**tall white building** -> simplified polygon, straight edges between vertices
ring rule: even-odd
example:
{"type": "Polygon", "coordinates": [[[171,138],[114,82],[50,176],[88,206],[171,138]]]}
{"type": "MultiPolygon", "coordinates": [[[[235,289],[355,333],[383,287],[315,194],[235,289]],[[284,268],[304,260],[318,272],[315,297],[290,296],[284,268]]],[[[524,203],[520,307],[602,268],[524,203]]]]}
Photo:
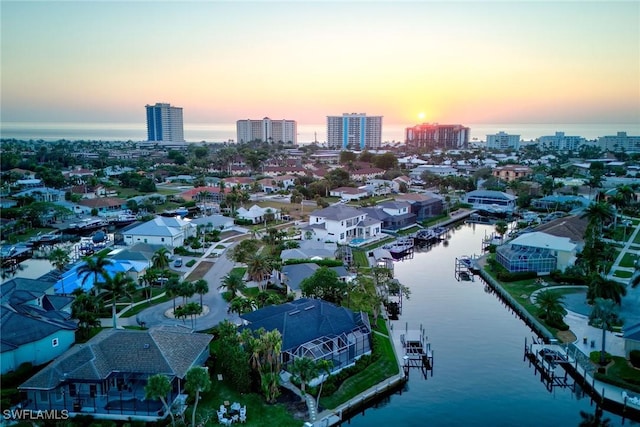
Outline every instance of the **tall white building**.
{"type": "Polygon", "coordinates": [[[508,149],[518,150],[520,146],[520,135],[508,134],[502,131],[501,131],[496,134],[486,135],[487,149],[502,150],[510,150],[508,149]]]}
{"type": "Polygon", "coordinates": [[[327,116],[327,142],[329,148],[361,150],[368,149],[378,149],[381,145],[382,121],[382,116],[367,116],[363,113],[345,113],[341,116],[327,116]]]}
{"type": "Polygon", "coordinates": [[[626,132],[619,132],[614,136],[603,136],[598,139],[598,145],[602,150],[614,152],[619,152],[623,151],[628,152],[640,152],[640,136],[628,136],[626,132]]]}
{"type": "Polygon", "coordinates": [[[171,142],[184,142],[183,119],[183,109],[180,107],[173,107],[167,103],[157,103],[154,105],[146,105],[147,123],[148,141],[171,142]]]}
{"type": "Polygon", "coordinates": [[[538,138],[539,145],[543,148],[568,151],[569,150],[577,150],[581,144],[585,142],[585,138],[578,136],[567,136],[562,132],[556,132],[555,135],[549,136],[543,136],[538,138]]]}
{"type": "Polygon", "coordinates": [[[266,117],[261,120],[237,120],[237,141],[241,143],[257,140],[277,143],[279,142],[297,144],[297,126],[296,121],[290,120],[274,120],[266,117]]]}

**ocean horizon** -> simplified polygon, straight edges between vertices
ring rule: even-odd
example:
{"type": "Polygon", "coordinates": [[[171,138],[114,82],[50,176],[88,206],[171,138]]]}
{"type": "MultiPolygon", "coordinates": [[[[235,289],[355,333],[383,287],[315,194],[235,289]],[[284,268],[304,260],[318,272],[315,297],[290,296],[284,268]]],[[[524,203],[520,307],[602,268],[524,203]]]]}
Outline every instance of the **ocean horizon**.
{"type": "MultiPolygon", "coordinates": [[[[37,140],[52,141],[65,140],[76,141],[80,140],[93,141],[146,141],[146,123],[82,122],[2,122],[0,126],[0,139],[37,140]]],[[[464,124],[470,128],[470,141],[486,141],[486,136],[502,131],[511,134],[518,134],[523,141],[534,140],[542,136],[553,135],[557,132],[563,132],[567,135],[584,137],[588,140],[593,140],[603,136],[615,135],[619,132],[625,132],[632,137],[640,135],[640,123],[598,124],[589,123],[567,124],[511,124],[464,124]]],[[[185,123],[184,132],[186,142],[227,142],[236,140],[236,124],[185,123]]],[[[298,143],[326,142],[326,124],[302,124],[298,123],[298,143]]],[[[404,141],[405,128],[415,125],[383,124],[382,135],[382,142],[393,142],[404,141]]]]}

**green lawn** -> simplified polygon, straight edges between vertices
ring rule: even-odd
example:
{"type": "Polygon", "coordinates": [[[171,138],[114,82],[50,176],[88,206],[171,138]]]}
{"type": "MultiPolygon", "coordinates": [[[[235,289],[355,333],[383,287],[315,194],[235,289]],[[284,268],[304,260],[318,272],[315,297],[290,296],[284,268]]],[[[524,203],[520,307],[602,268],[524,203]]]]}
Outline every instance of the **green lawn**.
{"type": "Polygon", "coordinates": [[[141,304],[136,306],[124,313],[121,317],[126,318],[131,317],[136,315],[147,308],[171,300],[171,298],[165,295],[165,296],[159,298],[150,302],[141,304]]]}
{"type": "Polygon", "coordinates": [[[633,243],[640,244],[640,233],[638,233],[635,238],[633,242],[633,243]]]}
{"type": "Polygon", "coordinates": [[[358,250],[354,249],[352,250],[353,258],[354,262],[357,267],[365,267],[369,266],[366,253],[364,250],[358,250]]]}
{"type": "Polygon", "coordinates": [[[247,270],[247,267],[234,267],[229,274],[239,274],[243,277],[247,270]]]}
{"type": "MultiPolygon", "coordinates": [[[[245,425],[249,427],[254,426],[267,426],[300,427],[304,422],[294,419],[292,415],[287,411],[285,406],[281,404],[267,404],[262,396],[254,393],[240,393],[234,390],[224,381],[217,381],[217,373],[212,373],[212,386],[209,392],[203,394],[197,410],[197,414],[210,414],[210,418],[207,425],[217,425],[217,417],[215,411],[219,409],[220,405],[227,401],[231,403],[236,402],[243,406],[247,406],[247,421],[245,425]]],[[[191,412],[188,408],[186,415],[191,421],[191,412]]],[[[192,409],[192,404],[188,407],[192,409]]]]}
{"type": "Polygon", "coordinates": [[[613,273],[614,278],[615,277],[624,278],[631,278],[633,274],[632,272],[620,270],[615,270],[613,273]]]}
{"type": "Polygon", "coordinates": [[[637,255],[627,252],[623,257],[619,265],[622,267],[634,267],[634,264],[637,258],[637,255]]]}
{"type": "MultiPolygon", "coordinates": [[[[497,279],[496,274],[487,267],[485,271],[489,273],[501,286],[513,298],[530,314],[546,327],[552,334],[556,335],[560,331],[556,328],[554,328],[546,324],[544,320],[537,317],[538,308],[530,299],[531,294],[535,291],[542,288],[542,286],[536,283],[535,279],[529,279],[520,281],[508,282],[502,282],[497,279]]],[[[565,293],[577,292],[580,290],[573,291],[565,289],[560,291],[558,292],[565,293]]],[[[546,288],[553,291],[553,286],[550,286],[546,288]]]]}
{"type": "MultiPolygon", "coordinates": [[[[606,373],[595,373],[595,378],[598,380],[631,390],[637,393],[640,393],[640,371],[632,366],[625,357],[613,356],[607,353],[607,358],[611,359],[613,363],[608,365],[606,368],[606,373]]],[[[594,351],[590,353],[590,359],[595,365],[600,361],[600,351],[594,351]]]]}
{"type": "MultiPolygon", "coordinates": [[[[399,369],[391,341],[388,337],[384,337],[374,333],[372,336],[374,343],[374,353],[380,355],[378,359],[362,371],[344,381],[335,393],[330,396],[321,397],[321,406],[325,408],[335,408],[339,405],[346,402],[361,393],[390,377],[399,373],[399,369]]],[[[387,336],[388,332],[383,320],[378,322],[378,331],[387,336]]]]}

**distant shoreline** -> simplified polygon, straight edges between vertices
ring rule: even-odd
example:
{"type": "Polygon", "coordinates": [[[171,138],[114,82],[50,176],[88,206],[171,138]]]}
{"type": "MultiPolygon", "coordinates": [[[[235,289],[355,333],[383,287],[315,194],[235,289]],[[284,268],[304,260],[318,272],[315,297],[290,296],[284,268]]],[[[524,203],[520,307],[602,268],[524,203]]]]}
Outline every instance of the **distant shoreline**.
{"type": "MultiPolygon", "coordinates": [[[[130,141],[138,142],[146,140],[146,130],[144,122],[136,123],[80,123],[62,122],[58,123],[32,122],[5,122],[0,124],[0,139],[7,139],[56,141],[64,139],[72,141],[130,141]]],[[[602,136],[615,135],[619,132],[625,132],[631,136],[640,136],[640,123],[602,124],[585,123],[581,124],[462,124],[470,129],[470,141],[485,141],[488,134],[494,134],[501,131],[511,134],[519,134],[524,142],[546,135],[553,135],[557,132],[584,137],[588,140],[593,140],[602,136]]],[[[236,139],[236,123],[215,124],[193,123],[185,123],[184,130],[186,142],[225,142],[236,139]]],[[[326,124],[298,124],[298,143],[304,144],[317,141],[321,143],[326,141],[326,124]]],[[[404,141],[404,128],[415,125],[382,124],[382,142],[404,141]]]]}

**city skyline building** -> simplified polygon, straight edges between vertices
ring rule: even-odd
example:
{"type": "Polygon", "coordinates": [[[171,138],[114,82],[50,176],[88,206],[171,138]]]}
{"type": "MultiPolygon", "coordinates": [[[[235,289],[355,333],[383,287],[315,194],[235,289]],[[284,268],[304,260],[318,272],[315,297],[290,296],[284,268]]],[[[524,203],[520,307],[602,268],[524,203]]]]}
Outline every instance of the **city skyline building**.
{"type": "Polygon", "coordinates": [[[168,103],[157,103],[154,105],[146,105],[147,125],[147,140],[150,142],[165,142],[181,143],[185,142],[184,138],[183,115],[183,111],[182,107],[173,107],[168,103]]]}
{"type": "Polygon", "coordinates": [[[617,135],[602,136],[598,140],[598,145],[600,149],[608,151],[617,152],[623,151],[636,153],[640,152],[640,136],[631,136],[624,132],[617,132],[617,135]]]}
{"type": "Polygon", "coordinates": [[[258,140],[265,142],[279,142],[297,144],[297,122],[293,120],[273,120],[268,117],[259,120],[246,119],[236,121],[237,141],[240,143],[258,140]]]}
{"type": "Polygon", "coordinates": [[[374,149],[380,148],[382,136],[382,120],[383,116],[368,116],[364,113],[343,113],[343,116],[327,116],[327,147],[337,149],[351,149],[355,150],[374,149]]]}
{"type": "Polygon", "coordinates": [[[567,151],[572,150],[577,150],[581,144],[585,143],[585,138],[578,136],[568,136],[563,132],[555,132],[555,135],[542,136],[538,138],[538,143],[544,148],[567,151]]]}
{"type": "Polygon", "coordinates": [[[487,149],[500,150],[506,150],[510,149],[517,150],[520,148],[520,135],[510,134],[500,131],[499,133],[486,135],[487,139],[486,138],[487,149]]]}
{"type": "Polygon", "coordinates": [[[431,150],[440,149],[448,150],[451,149],[464,149],[468,148],[470,128],[457,124],[452,124],[425,123],[406,128],[405,133],[405,143],[409,146],[431,150]]]}

